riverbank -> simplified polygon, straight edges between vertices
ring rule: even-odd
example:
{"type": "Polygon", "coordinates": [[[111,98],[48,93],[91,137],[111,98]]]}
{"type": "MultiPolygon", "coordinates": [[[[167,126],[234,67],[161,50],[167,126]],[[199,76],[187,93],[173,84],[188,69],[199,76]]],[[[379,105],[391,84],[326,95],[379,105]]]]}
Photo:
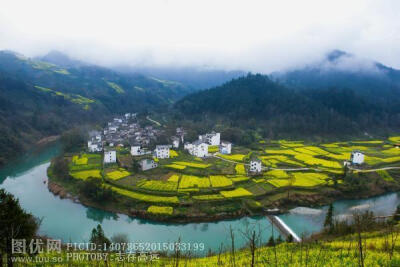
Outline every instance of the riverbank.
{"type": "MultiPolygon", "coordinates": [[[[0,170],[0,175],[4,180],[0,179],[0,186],[18,198],[23,208],[38,218],[42,218],[39,235],[63,240],[63,242],[87,242],[94,227],[101,224],[107,236],[111,237],[118,234],[125,234],[131,242],[176,242],[179,236],[183,242],[204,243],[206,250],[195,255],[206,255],[209,250],[215,253],[219,251],[222,242],[225,249],[230,246],[229,233],[230,226],[235,232],[235,247],[243,248],[249,241],[239,233],[250,229],[261,230],[261,240],[269,240],[271,233],[270,223],[265,216],[247,216],[234,219],[219,220],[215,222],[183,223],[163,222],[142,219],[119,213],[104,211],[103,207],[94,208],[77,203],[68,199],[62,199],[49,191],[48,186],[43,182],[47,180],[47,170],[50,164],[49,160],[58,154],[58,147],[52,146],[38,154],[31,155],[28,160],[22,160],[17,164],[0,170]]],[[[400,194],[393,193],[362,200],[346,200],[334,202],[335,216],[342,217],[352,213],[353,207],[368,206],[371,211],[380,216],[391,214],[400,203],[400,194]]],[[[320,211],[314,215],[296,213],[291,211],[277,216],[283,221],[296,233],[300,236],[306,236],[321,231],[327,206],[316,208],[320,211]]]]}
{"type": "MultiPolygon", "coordinates": [[[[205,213],[191,212],[175,215],[156,215],[148,212],[141,207],[147,207],[134,202],[126,196],[118,195],[114,200],[100,203],[92,200],[84,196],[77,191],[77,187],[80,181],[71,178],[68,182],[58,179],[53,175],[51,171],[48,171],[48,190],[61,198],[71,199],[74,203],[79,203],[87,207],[95,208],[114,213],[124,214],[134,218],[144,219],[158,222],[177,223],[185,224],[190,223],[215,222],[225,220],[237,219],[248,216],[262,216],[274,213],[282,214],[287,213],[290,209],[301,206],[316,208],[327,205],[339,200],[343,200],[366,199],[386,194],[387,193],[400,191],[400,186],[396,185],[380,187],[378,186],[371,187],[370,190],[348,193],[337,190],[328,190],[321,193],[309,192],[311,194],[306,194],[302,191],[291,193],[287,197],[287,192],[277,193],[286,195],[285,196],[271,203],[269,208],[270,212],[265,209],[252,210],[243,205],[237,212],[222,212],[211,215],[205,213]]],[[[218,205],[214,201],[211,205],[218,205]]],[[[210,205],[208,202],[203,205],[210,205]]]]}
{"type": "Polygon", "coordinates": [[[222,213],[211,216],[204,215],[188,214],[185,216],[159,216],[151,214],[143,210],[137,210],[133,208],[121,205],[121,203],[117,201],[113,201],[108,203],[97,203],[90,199],[79,194],[73,194],[64,187],[60,181],[56,182],[49,180],[47,184],[48,189],[52,194],[61,198],[62,199],[69,199],[76,203],[79,203],[85,206],[119,214],[124,214],[134,218],[149,220],[157,222],[164,222],[185,224],[190,223],[194,223],[215,222],[225,220],[236,219],[241,218],[246,216],[263,215],[263,213],[256,214],[252,214],[243,210],[241,212],[233,213],[222,213]]]}

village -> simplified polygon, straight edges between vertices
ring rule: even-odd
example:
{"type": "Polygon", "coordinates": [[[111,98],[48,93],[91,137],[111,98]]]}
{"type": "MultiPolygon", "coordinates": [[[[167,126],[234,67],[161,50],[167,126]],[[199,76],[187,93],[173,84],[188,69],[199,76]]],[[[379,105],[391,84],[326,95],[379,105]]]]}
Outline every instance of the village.
{"type": "MultiPolygon", "coordinates": [[[[137,113],[127,113],[123,116],[114,118],[113,121],[109,122],[102,132],[96,131],[89,132],[89,139],[87,143],[87,151],[93,153],[100,152],[104,152],[104,164],[111,164],[117,162],[117,150],[114,148],[120,148],[129,145],[130,149],[130,153],[133,157],[148,156],[147,158],[141,159],[139,163],[143,171],[158,167],[154,159],[163,159],[170,158],[170,149],[178,149],[183,146],[184,150],[188,152],[191,156],[202,158],[211,156],[211,152],[209,152],[209,146],[217,149],[220,154],[231,154],[232,148],[232,143],[225,141],[221,141],[220,137],[220,133],[213,132],[198,136],[199,139],[191,143],[185,141],[185,132],[183,128],[176,128],[176,135],[170,137],[171,143],[169,144],[156,145],[155,149],[152,151],[145,147],[153,141],[156,141],[158,136],[162,130],[149,126],[142,128],[136,120],[137,113]]],[[[261,165],[255,161],[251,170],[257,172],[261,172],[261,165]]]]}
{"type": "MultiPolygon", "coordinates": [[[[369,183],[390,188],[397,187],[397,180],[400,176],[400,136],[395,136],[382,140],[358,140],[316,143],[288,140],[260,140],[251,148],[233,144],[224,140],[220,132],[213,130],[195,135],[188,141],[187,134],[190,130],[183,127],[169,128],[166,135],[166,127],[147,116],[127,113],[105,124],[104,128],[89,132],[87,146],[78,153],[65,153],[64,158],[68,164],[68,181],[52,176],[58,183],[70,188],[76,188],[80,193],[83,184],[94,183],[99,190],[110,190],[114,196],[107,205],[109,209],[131,215],[162,220],[188,221],[197,220],[212,220],[273,211],[286,207],[287,203],[298,202],[307,205],[318,205],[331,201],[334,197],[345,193],[369,195],[375,191],[351,192],[351,183],[369,183]]],[[[53,164],[49,172],[51,176],[53,164]]]]}
{"type": "MultiPolygon", "coordinates": [[[[158,129],[152,126],[141,127],[137,120],[137,113],[127,113],[123,116],[113,118],[102,131],[93,131],[89,132],[89,139],[87,143],[87,151],[93,153],[100,153],[104,152],[103,161],[104,164],[110,164],[117,163],[118,159],[117,154],[117,148],[128,147],[132,157],[140,157],[139,164],[142,171],[153,169],[158,167],[157,160],[170,158],[171,149],[177,150],[183,147],[184,151],[193,156],[199,158],[205,158],[214,156],[218,154],[227,155],[232,154],[232,142],[221,140],[221,134],[214,131],[198,136],[198,139],[193,142],[185,142],[185,130],[181,127],[176,128],[176,134],[170,137],[170,143],[166,144],[156,145],[153,151],[146,147],[153,141],[157,142],[157,138],[163,129],[158,129]]],[[[356,149],[352,151],[348,160],[343,160],[343,166],[350,167],[356,165],[362,165],[364,162],[364,155],[362,151],[356,149]]],[[[254,156],[248,164],[248,173],[255,175],[259,174],[267,168],[262,165],[262,161],[254,156]]]]}

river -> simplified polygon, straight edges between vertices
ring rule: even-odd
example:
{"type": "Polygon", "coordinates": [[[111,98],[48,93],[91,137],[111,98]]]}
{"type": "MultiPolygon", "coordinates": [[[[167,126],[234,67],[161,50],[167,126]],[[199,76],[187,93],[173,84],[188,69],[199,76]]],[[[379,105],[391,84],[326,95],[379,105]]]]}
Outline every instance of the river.
{"type": "MultiPolygon", "coordinates": [[[[209,250],[216,252],[223,242],[225,250],[230,246],[229,227],[233,227],[235,234],[235,243],[237,247],[243,247],[246,243],[245,232],[254,228],[261,232],[263,242],[267,242],[272,233],[269,221],[264,217],[242,218],[211,223],[169,224],[134,218],[121,214],[117,214],[83,206],[68,199],[61,199],[48,191],[46,182],[48,178],[46,172],[50,159],[60,152],[59,145],[53,145],[41,151],[29,153],[16,162],[12,163],[0,170],[0,188],[4,188],[18,198],[22,207],[26,210],[42,220],[39,230],[39,234],[69,242],[88,242],[91,231],[97,224],[101,224],[107,236],[121,233],[126,234],[131,242],[176,242],[180,236],[182,242],[205,243],[205,253],[209,250]]],[[[344,217],[357,209],[369,209],[380,215],[385,215],[393,213],[396,207],[400,202],[400,193],[392,193],[381,196],[362,200],[343,200],[334,202],[335,216],[344,217]]],[[[321,230],[327,207],[315,209],[302,208],[301,207],[293,210],[289,213],[278,216],[300,236],[309,234],[321,230]]]]}

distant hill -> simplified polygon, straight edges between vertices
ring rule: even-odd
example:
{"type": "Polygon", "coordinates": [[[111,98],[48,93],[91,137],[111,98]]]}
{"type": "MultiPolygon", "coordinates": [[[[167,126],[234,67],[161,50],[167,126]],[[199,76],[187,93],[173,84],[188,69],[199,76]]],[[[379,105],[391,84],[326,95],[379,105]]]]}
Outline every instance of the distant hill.
{"type": "Polygon", "coordinates": [[[87,66],[91,64],[77,60],[71,58],[67,55],[59,51],[53,50],[43,56],[38,57],[34,58],[34,60],[47,62],[50,63],[63,67],[71,68],[74,67],[87,66]]]}
{"type": "Polygon", "coordinates": [[[375,61],[360,58],[354,55],[338,50],[334,50],[326,55],[324,59],[301,68],[280,72],[272,73],[270,76],[273,80],[295,89],[300,90],[306,89],[343,88],[353,89],[358,94],[366,97],[370,100],[377,103],[379,102],[383,104],[388,103],[394,98],[400,98],[400,70],[393,69],[375,61]]]}
{"type": "Polygon", "coordinates": [[[24,149],[29,145],[43,137],[60,133],[64,130],[78,124],[101,121],[104,117],[117,114],[150,110],[163,111],[174,102],[189,92],[187,87],[177,82],[157,79],[148,77],[138,74],[122,74],[102,67],[75,63],[65,64],[65,58],[58,58],[63,66],[28,58],[9,51],[0,51],[0,164],[24,149]],[[68,65],[72,67],[64,67],[68,65]]]}
{"type": "Polygon", "coordinates": [[[349,89],[345,87],[330,87],[314,89],[305,89],[300,90],[287,87],[272,80],[267,76],[250,74],[245,77],[238,78],[217,87],[191,94],[178,101],[174,106],[182,118],[198,123],[213,121],[231,128],[254,130],[257,135],[274,138],[286,137],[313,136],[359,135],[365,132],[373,133],[400,129],[400,98],[391,98],[392,95],[390,91],[381,94],[382,102],[389,103],[388,105],[375,101],[353,89],[349,89]]]}
{"type": "Polygon", "coordinates": [[[123,67],[116,67],[116,70],[126,73],[140,73],[149,76],[158,77],[162,79],[172,80],[177,81],[183,84],[196,90],[206,89],[212,87],[220,85],[232,79],[244,76],[248,73],[240,70],[228,71],[216,69],[211,69],[192,67],[123,67]]]}

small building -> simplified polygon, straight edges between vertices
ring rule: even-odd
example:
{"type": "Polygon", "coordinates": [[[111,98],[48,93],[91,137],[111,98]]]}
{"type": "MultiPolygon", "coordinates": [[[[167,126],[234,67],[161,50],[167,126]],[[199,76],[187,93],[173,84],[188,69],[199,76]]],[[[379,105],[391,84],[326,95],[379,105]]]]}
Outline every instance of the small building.
{"type": "Polygon", "coordinates": [[[132,145],[131,148],[130,152],[132,156],[138,156],[142,155],[142,150],[140,145],[132,145]]]}
{"type": "Polygon", "coordinates": [[[105,164],[110,163],[116,163],[116,151],[106,151],[108,152],[104,152],[104,162],[105,164]]]}
{"type": "Polygon", "coordinates": [[[219,148],[219,152],[222,154],[231,154],[232,143],[231,145],[231,143],[226,141],[222,141],[220,146],[219,148]]]}
{"type": "Polygon", "coordinates": [[[168,145],[157,145],[155,150],[154,151],[154,156],[159,159],[163,159],[171,157],[170,156],[170,146],[168,145]]]}
{"type": "Polygon", "coordinates": [[[201,140],[197,140],[190,145],[192,146],[186,146],[189,147],[188,152],[192,155],[198,157],[204,157],[208,156],[208,144],[204,142],[201,140]]]}
{"type": "Polygon", "coordinates": [[[262,169],[262,165],[260,160],[251,160],[250,163],[250,167],[249,171],[253,173],[261,173],[262,169]]]}
{"type": "Polygon", "coordinates": [[[356,150],[351,153],[350,161],[353,163],[351,164],[360,164],[364,163],[364,154],[360,151],[356,150]]]}
{"type": "Polygon", "coordinates": [[[213,131],[212,133],[208,133],[204,135],[200,135],[199,138],[199,140],[207,143],[210,145],[215,146],[215,145],[219,146],[220,144],[220,133],[217,133],[213,131]]]}
{"type": "Polygon", "coordinates": [[[108,132],[111,133],[116,133],[118,129],[118,127],[116,126],[111,126],[108,128],[108,132]]]}
{"type": "Polygon", "coordinates": [[[159,165],[153,160],[151,159],[142,159],[144,160],[140,160],[139,163],[141,170],[144,171],[155,168],[159,165]]]}
{"type": "Polygon", "coordinates": [[[101,152],[103,149],[102,144],[101,142],[93,141],[88,141],[88,151],[91,152],[101,152]]]}
{"type": "Polygon", "coordinates": [[[184,144],[184,148],[185,150],[189,150],[192,149],[193,146],[194,145],[188,142],[187,142],[185,143],[184,144]]]}
{"type": "Polygon", "coordinates": [[[171,136],[172,144],[173,148],[179,148],[180,140],[178,137],[174,136],[172,138],[171,136]]]}

